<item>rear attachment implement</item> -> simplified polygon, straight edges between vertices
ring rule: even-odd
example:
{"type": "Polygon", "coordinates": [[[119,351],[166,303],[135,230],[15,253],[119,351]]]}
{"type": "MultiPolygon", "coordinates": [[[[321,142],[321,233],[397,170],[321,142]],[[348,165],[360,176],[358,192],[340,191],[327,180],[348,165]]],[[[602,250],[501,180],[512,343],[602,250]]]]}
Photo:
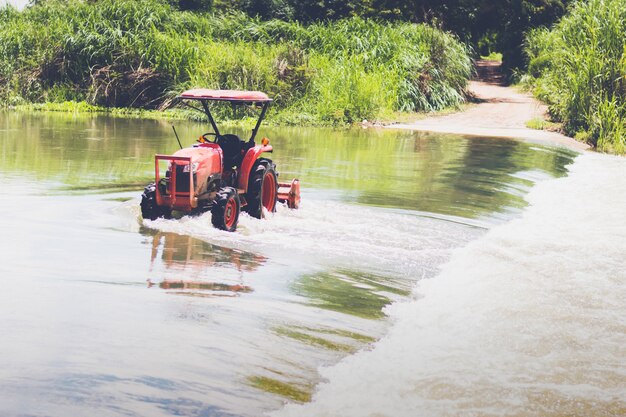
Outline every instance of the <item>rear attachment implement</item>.
{"type": "Polygon", "coordinates": [[[287,204],[288,208],[293,209],[298,209],[301,201],[300,192],[300,184],[298,179],[293,179],[291,183],[278,183],[278,201],[284,204],[287,204]]]}

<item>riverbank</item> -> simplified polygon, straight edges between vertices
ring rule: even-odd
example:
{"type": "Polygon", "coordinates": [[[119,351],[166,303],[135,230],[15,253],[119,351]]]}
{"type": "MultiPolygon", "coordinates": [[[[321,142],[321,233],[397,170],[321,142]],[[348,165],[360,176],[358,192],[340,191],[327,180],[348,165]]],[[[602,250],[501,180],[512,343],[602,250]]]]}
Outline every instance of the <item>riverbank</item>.
{"type": "Polygon", "coordinates": [[[477,61],[477,79],[470,81],[468,89],[478,103],[462,111],[444,115],[434,114],[422,119],[406,123],[396,123],[386,126],[392,128],[476,136],[485,136],[522,139],[528,141],[563,146],[580,152],[592,148],[588,145],[559,133],[550,131],[530,129],[525,125],[528,121],[539,118],[545,120],[547,112],[547,106],[535,99],[529,94],[519,92],[514,87],[505,86],[499,73],[499,63],[492,61],[477,61]]]}
{"type": "Polygon", "coordinates": [[[565,133],[590,143],[602,152],[626,155],[626,95],[624,46],[626,42],[626,0],[590,0],[574,4],[563,18],[551,28],[535,29],[526,34],[524,49],[528,64],[528,73],[524,78],[525,83],[539,99],[549,104],[554,118],[562,123],[565,133]]]}
{"type": "MultiPolygon", "coordinates": [[[[20,11],[10,7],[0,7],[0,101],[0,107],[77,103],[95,108],[166,109],[179,92],[194,88],[260,90],[274,99],[272,113],[277,125],[352,125],[364,119],[391,119],[396,112],[436,111],[463,104],[466,83],[473,73],[469,49],[453,35],[427,25],[353,18],[305,25],[277,20],[265,21],[238,13],[219,14],[182,12],[161,0],[112,0],[93,2],[72,0],[39,2],[20,11]]],[[[217,116],[221,119],[235,117],[227,110],[217,116]]]]}

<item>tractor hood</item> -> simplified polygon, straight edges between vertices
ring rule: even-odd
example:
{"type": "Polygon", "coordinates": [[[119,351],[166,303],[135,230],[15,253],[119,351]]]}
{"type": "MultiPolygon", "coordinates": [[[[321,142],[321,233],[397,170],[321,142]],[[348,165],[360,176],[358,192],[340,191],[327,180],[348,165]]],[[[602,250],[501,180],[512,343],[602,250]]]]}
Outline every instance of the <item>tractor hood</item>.
{"type": "MultiPolygon", "coordinates": [[[[190,148],[184,148],[174,153],[173,156],[191,158],[191,166],[194,173],[197,173],[199,178],[205,178],[212,174],[218,173],[222,173],[222,149],[216,144],[201,144],[190,148]]],[[[187,164],[183,162],[174,162],[178,165],[187,164]]]]}

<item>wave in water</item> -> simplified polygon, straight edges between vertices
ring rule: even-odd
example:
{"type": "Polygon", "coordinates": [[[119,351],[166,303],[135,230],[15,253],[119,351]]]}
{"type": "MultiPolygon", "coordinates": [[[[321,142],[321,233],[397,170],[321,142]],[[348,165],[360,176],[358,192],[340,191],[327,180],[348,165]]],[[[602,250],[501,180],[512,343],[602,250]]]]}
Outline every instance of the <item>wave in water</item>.
{"type": "Polygon", "coordinates": [[[328,382],[320,386],[312,402],[304,405],[290,405],[272,415],[276,417],[293,416],[620,416],[626,415],[626,261],[626,159],[586,153],[577,158],[568,177],[540,183],[528,195],[529,206],[521,218],[495,228],[457,252],[434,279],[418,281],[415,300],[390,306],[389,312],[395,322],[389,334],[372,347],[321,371],[328,382]]]}

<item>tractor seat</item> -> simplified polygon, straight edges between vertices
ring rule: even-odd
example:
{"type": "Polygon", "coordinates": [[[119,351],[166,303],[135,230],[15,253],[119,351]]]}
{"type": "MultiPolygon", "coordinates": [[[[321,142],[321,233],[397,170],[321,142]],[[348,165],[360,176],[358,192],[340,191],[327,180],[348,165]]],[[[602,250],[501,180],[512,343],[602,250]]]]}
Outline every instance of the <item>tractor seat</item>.
{"type": "Polygon", "coordinates": [[[242,151],[244,142],[235,134],[226,134],[220,135],[217,139],[217,143],[221,148],[223,153],[224,169],[229,169],[235,166],[240,166],[242,159],[242,151]]]}

